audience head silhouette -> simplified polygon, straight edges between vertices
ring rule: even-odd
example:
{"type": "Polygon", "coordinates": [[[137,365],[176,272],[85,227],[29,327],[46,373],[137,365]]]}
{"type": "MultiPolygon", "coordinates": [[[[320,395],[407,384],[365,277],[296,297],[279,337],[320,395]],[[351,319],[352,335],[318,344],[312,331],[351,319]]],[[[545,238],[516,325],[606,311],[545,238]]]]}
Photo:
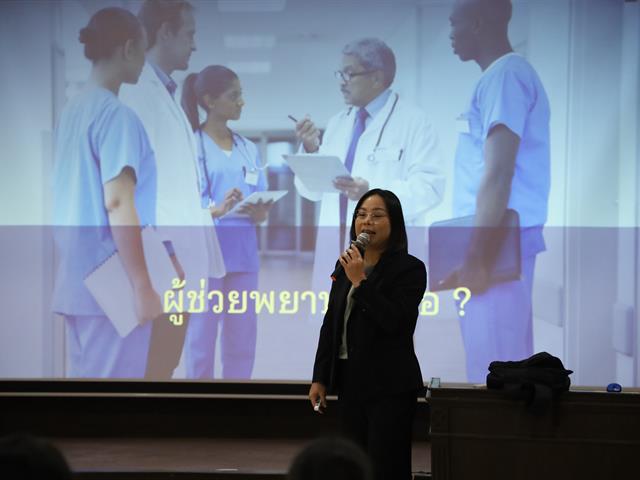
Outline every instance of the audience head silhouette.
{"type": "Polygon", "coordinates": [[[68,480],[72,478],[71,471],[64,457],[58,449],[47,441],[24,434],[15,434],[0,438],[0,476],[4,478],[28,480],[68,480]]]}
{"type": "Polygon", "coordinates": [[[315,441],[300,451],[293,461],[288,474],[287,480],[369,480],[373,478],[372,468],[368,457],[358,446],[347,440],[338,438],[329,438],[315,441]]]}

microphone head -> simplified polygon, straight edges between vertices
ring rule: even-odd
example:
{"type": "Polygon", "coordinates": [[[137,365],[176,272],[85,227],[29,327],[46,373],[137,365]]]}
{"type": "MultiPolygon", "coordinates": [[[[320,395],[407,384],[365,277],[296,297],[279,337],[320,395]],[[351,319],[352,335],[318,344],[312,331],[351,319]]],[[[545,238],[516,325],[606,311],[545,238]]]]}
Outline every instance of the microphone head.
{"type": "Polygon", "coordinates": [[[366,249],[369,243],[370,239],[369,233],[363,232],[358,235],[358,236],[354,242],[352,243],[362,250],[366,249]]]}

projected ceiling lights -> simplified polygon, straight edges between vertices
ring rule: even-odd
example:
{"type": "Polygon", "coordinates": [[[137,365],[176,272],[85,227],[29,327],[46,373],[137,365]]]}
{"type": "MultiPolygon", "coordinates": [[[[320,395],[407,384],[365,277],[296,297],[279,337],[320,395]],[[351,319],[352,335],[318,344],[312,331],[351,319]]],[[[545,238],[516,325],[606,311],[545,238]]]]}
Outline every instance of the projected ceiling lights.
{"type": "Polygon", "coordinates": [[[286,5],[286,0],[218,0],[218,11],[223,12],[279,12],[283,11],[286,5]]]}
{"type": "Polygon", "coordinates": [[[234,62],[229,62],[227,66],[238,74],[269,74],[271,71],[271,62],[267,61],[232,61],[234,62]]]}
{"type": "Polygon", "coordinates": [[[275,35],[225,35],[223,39],[224,45],[226,48],[233,49],[273,49],[276,43],[276,39],[275,35]]]}

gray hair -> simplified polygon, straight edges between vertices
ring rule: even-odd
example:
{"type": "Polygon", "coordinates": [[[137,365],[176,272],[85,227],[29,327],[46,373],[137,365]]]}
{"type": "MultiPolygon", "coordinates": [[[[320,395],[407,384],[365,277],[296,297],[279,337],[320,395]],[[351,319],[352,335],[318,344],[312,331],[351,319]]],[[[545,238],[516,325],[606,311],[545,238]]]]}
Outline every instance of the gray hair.
{"type": "Polygon", "coordinates": [[[366,70],[379,70],[383,71],[385,79],[386,87],[390,86],[394,80],[396,69],[396,63],[393,51],[382,40],[375,38],[364,38],[349,43],[342,49],[342,54],[354,56],[363,66],[366,70]]]}

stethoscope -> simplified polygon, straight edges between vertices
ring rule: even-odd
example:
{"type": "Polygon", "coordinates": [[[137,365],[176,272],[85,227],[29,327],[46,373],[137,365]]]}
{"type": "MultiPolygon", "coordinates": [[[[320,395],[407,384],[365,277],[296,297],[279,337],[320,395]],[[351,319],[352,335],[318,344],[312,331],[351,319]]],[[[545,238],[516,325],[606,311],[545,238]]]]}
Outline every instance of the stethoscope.
{"type": "MultiPolygon", "coordinates": [[[[237,150],[241,156],[251,167],[249,171],[254,174],[258,172],[266,169],[268,165],[266,160],[263,165],[258,165],[256,158],[251,158],[245,138],[231,130],[233,145],[237,150]],[[240,148],[239,143],[242,143],[242,148],[240,148]]],[[[209,202],[211,205],[214,201],[211,190],[211,182],[207,166],[207,155],[203,138],[202,129],[199,129],[198,131],[202,153],[201,161],[204,172],[204,176],[206,180],[206,191],[209,198],[209,202]]],[[[247,172],[246,167],[242,166],[243,174],[246,180],[247,172]]]]}
{"type": "MultiPolygon", "coordinates": [[[[367,161],[374,165],[378,163],[378,161],[376,158],[376,151],[379,150],[380,143],[387,125],[396,107],[399,98],[399,94],[395,92],[395,98],[391,108],[385,119],[385,120],[381,128],[375,145],[372,152],[367,156],[367,161]]],[[[402,155],[402,149],[399,154],[402,155]]],[[[348,113],[350,113],[352,109],[350,109],[348,113]]]]}

